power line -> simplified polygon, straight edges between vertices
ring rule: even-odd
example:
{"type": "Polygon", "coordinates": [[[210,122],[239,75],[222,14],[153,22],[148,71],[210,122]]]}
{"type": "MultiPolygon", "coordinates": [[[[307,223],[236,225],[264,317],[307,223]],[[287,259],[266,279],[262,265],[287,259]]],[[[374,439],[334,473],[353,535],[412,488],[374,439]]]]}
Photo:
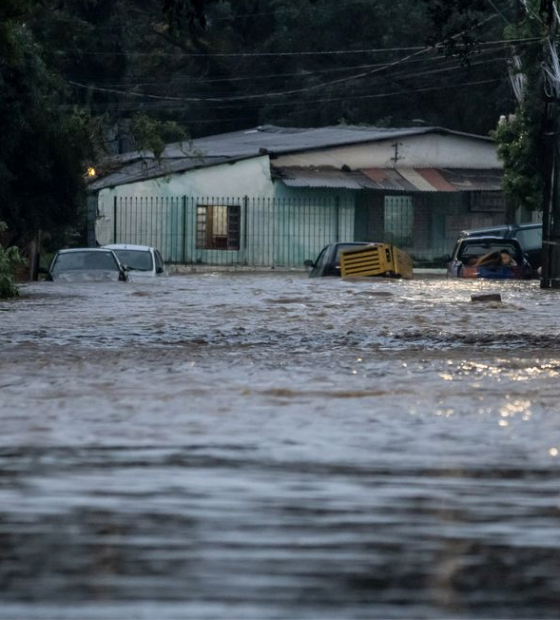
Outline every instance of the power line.
{"type": "MultiPolygon", "coordinates": [[[[228,97],[182,97],[161,95],[157,95],[146,93],[138,93],[115,88],[109,88],[98,86],[93,86],[70,80],[67,82],[73,86],[92,91],[104,92],[140,98],[170,101],[178,101],[188,103],[202,103],[206,102],[223,103],[241,101],[245,101],[303,93],[360,79],[372,76],[379,72],[404,63],[415,56],[430,50],[432,48],[425,48],[421,51],[385,65],[378,66],[374,69],[351,76],[341,78],[320,84],[292,90],[255,94],[251,94],[228,97]]],[[[445,71],[446,67],[440,70],[445,71]]]]}
{"type": "MultiPolygon", "coordinates": [[[[334,50],[291,52],[249,52],[227,53],[173,52],[108,52],[96,51],[80,52],[81,56],[122,57],[160,57],[165,58],[169,57],[184,58],[233,58],[286,57],[319,56],[363,54],[424,51],[426,49],[433,49],[422,46],[406,46],[408,47],[376,48],[353,50],[334,50]]],[[[498,40],[480,43],[481,46],[488,45],[521,43],[539,41],[536,37],[498,40]]],[[[59,49],[59,55],[75,55],[59,49]]]]}
{"type": "MultiPolygon", "coordinates": [[[[341,101],[349,101],[367,99],[374,99],[399,96],[406,96],[417,93],[442,91],[457,88],[503,82],[505,80],[498,78],[480,80],[412,89],[404,89],[366,95],[349,95],[341,97],[332,97],[316,99],[294,100],[268,103],[266,108],[293,106],[301,105],[305,106],[318,103],[329,103],[341,101]]],[[[131,110],[141,110],[149,107],[149,103],[144,106],[133,106],[130,104],[119,104],[119,109],[131,110]]],[[[236,106],[219,106],[215,107],[205,107],[204,111],[217,110],[234,109],[236,106]]],[[[163,103],[168,104],[167,108],[172,109],[178,106],[182,102],[165,100],[163,103]]],[[[97,105],[93,104],[91,108],[105,109],[107,106],[97,105]]],[[[59,109],[74,109],[74,106],[62,105],[59,109]]],[[[205,122],[212,123],[212,118],[207,121],[197,120],[192,122],[205,122]]],[[[227,119],[220,119],[225,122],[227,119]]]]}
{"type": "Polygon", "coordinates": [[[487,1],[492,7],[496,12],[498,15],[502,17],[506,24],[510,25],[511,23],[507,18],[503,12],[496,5],[493,1],[494,0],[487,0],[487,1]]]}
{"type": "MultiPolygon", "coordinates": [[[[375,75],[382,71],[402,65],[422,55],[439,48],[441,43],[433,47],[415,48],[407,48],[417,50],[408,55],[376,68],[353,75],[301,88],[265,93],[227,97],[185,97],[165,96],[131,92],[118,89],[98,87],[92,87],[72,80],[68,83],[79,88],[104,92],[157,101],[170,101],[184,103],[227,103],[259,101],[268,98],[284,97],[290,95],[307,93],[333,86],[347,83],[375,75]]],[[[484,20],[477,28],[497,16],[493,15],[484,20]]],[[[501,80],[486,80],[475,84],[484,83],[498,82],[501,80]]],[[[433,88],[427,88],[409,92],[422,92],[433,88]]],[[[457,33],[453,38],[457,38],[465,33],[457,33]]],[[[373,95],[364,97],[373,98],[377,97],[373,95]]],[[[443,87],[434,87],[438,90],[443,87]]]]}
{"type": "MultiPolygon", "coordinates": [[[[136,82],[131,78],[125,78],[118,82],[96,83],[95,86],[107,88],[141,87],[188,83],[189,85],[206,84],[229,83],[277,78],[282,79],[295,77],[305,79],[316,75],[332,73],[339,73],[344,71],[370,69],[386,66],[386,63],[364,64],[339,67],[334,66],[327,69],[303,70],[297,72],[269,74],[250,74],[246,76],[241,76],[217,78],[204,78],[189,76],[172,78],[164,81],[146,82],[136,82]]],[[[412,59],[408,63],[434,63],[449,62],[449,58],[440,55],[431,57],[412,59]]],[[[509,49],[509,44],[493,48],[488,48],[480,52],[478,57],[509,49]]],[[[91,79],[86,75],[79,75],[75,74],[67,76],[77,82],[91,79]]],[[[471,67],[481,63],[470,63],[471,67]]]]}
{"type": "MultiPolygon", "coordinates": [[[[230,84],[249,81],[294,78],[307,79],[317,75],[328,74],[383,67],[387,65],[378,63],[374,64],[357,65],[344,67],[332,67],[328,69],[324,69],[294,73],[269,74],[261,75],[251,75],[243,77],[211,78],[198,78],[190,76],[179,78],[175,77],[164,81],[150,82],[135,82],[130,79],[118,82],[90,84],[92,87],[115,88],[125,88],[158,87],[185,84],[192,86],[223,83],[230,84]]],[[[439,56],[431,58],[412,59],[409,64],[416,63],[436,62],[440,63],[444,62],[449,63],[449,59],[439,56]]],[[[508,59],[502,56],[498,56],[481,61],[470,62],[469,67],[475,67],[508,59]]],[[[448,71],[460,68],[464,68],[464,64],[462,63],[447,66],[440,69],[435,69],[433,72],[448,71]]],[[[72,75],[71,79],[77,82],[89,77],[72,75]]],[[[412,76],[426,74],[432,71],[423,71],[422,73],[415,72],[412,76]]],[[[503,48],[499,48],[491,52],[503,52],[503,48]]]]}

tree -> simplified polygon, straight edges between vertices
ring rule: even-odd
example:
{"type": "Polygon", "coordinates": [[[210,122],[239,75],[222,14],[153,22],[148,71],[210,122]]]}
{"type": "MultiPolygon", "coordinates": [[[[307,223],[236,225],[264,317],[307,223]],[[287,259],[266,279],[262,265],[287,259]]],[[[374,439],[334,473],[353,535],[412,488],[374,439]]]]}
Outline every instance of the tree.
{"type": "Polygon", "coordinates": [[[84,164],[89,156],[89,137],[80,116],[61,115],[58,107],[64,95],[63,85],[42,61],[40,49],[25,22],[41,6],[42,1],[10,2],[2,6],[0,34],[0,134],[2,138],[2,149],[0,153],[0,218],[7,223],[10,236],[9,242],[23,247],[33,239],[39,230],[54,232],[77,223],[84,190],[84,164]]]}

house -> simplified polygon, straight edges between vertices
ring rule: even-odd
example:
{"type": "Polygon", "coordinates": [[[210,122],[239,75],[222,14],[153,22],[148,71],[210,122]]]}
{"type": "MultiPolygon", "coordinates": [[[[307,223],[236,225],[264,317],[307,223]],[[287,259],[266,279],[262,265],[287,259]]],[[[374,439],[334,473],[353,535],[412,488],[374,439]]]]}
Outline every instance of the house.
{"type": "Polygon", "coordinates": [[[315,256],[324,245],[336,241],[390,241],[410,253],[418,264],[429,264],[450,253],[459,230],[504,222],[506,207],[501,189],[502,168],[492,138],[433,127],[385,128],[346,126],[315,128],[285,128],[267,125],[247,130],[201,138],[188,142],[168,144],[160,158],[145,152],[126,153],[106,162],[90,184],[92,233],[94,243],[124,242],[158,245],[168,263],[301,267],[304,260],[315,256]]]}

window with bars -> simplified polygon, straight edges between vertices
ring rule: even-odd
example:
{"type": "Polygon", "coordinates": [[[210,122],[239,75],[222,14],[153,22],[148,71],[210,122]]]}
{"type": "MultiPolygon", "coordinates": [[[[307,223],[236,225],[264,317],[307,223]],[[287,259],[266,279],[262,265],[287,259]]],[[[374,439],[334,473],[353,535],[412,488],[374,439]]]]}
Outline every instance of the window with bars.
{"type": "Polygon", "coordinates": [[[230,250],[240,250],[240,216],[241,210],[239,205],[197,205],[196,238],[196,248],[201,249],[230,250]]]}

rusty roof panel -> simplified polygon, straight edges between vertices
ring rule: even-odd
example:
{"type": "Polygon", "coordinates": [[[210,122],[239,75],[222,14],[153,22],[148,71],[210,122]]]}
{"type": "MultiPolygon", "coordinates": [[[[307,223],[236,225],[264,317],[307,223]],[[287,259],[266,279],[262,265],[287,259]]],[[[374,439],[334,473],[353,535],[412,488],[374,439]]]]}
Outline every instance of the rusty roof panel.
{"type": "Polygon", "coordinates": [[[502,171],[499,169],[440,169],[439,171],[446,181],[453,185],[459,191],[497,191],[501,190],[502,171]]]}
{"type": "Polygon", "coordinates": [[[274,176],[290,187],[313,188],[341,188],[353,190],[368,189],[390,192],[446,192],[469,191],[501,191],[501,170],[447,169],[421,168],[415,169],[397,169],[371,168],[352,171],[326,167],[309,168],[301,167],[274,167],[274,176]]]}
{"type": "Polygon", "coordinates": [[[369,179],[359,172],[343,171],[339,169],[322,167],[323,168],[308,168],[285,167],[281,168],[276,168],[275,171],[284,184],[290,187],[323,188],[340,188],[358,190],[367,188],[374,189],[375,185],[369,179]]]}
{"type": "Polygon", "coordinates": [[[457,191],[457,188],[446,180],[438,169],[432,168],[421,168],[416,171],[433,187],[435,191],[452,192],[457,191]]]}

